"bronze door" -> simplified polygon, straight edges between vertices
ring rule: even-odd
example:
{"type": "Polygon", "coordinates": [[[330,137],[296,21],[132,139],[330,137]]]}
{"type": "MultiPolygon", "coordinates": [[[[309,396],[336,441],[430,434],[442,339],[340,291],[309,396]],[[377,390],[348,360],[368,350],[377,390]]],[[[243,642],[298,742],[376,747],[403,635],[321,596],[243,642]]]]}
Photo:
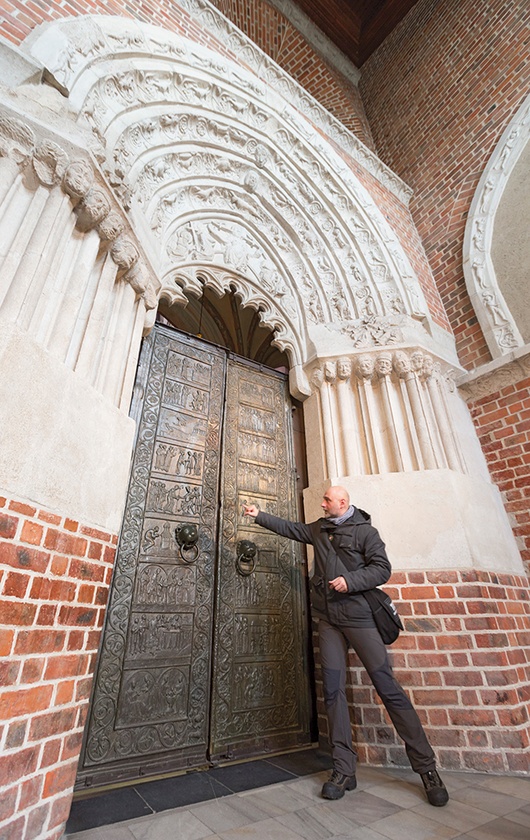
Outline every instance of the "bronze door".
{"type": "Polygon", "coordinates": [[[133,404],[137,435],[127,501],[78,775],[77,788],[207,765],[211,762],[287,749],[310,742],[310,701],[306,648],[306,601],[300,547],[259,528],[241,514],[246,500],[285,517],[296,518],[289,402],[285,377],[230,356],[223,350],[157,325],[143,345],[133,404]]]}

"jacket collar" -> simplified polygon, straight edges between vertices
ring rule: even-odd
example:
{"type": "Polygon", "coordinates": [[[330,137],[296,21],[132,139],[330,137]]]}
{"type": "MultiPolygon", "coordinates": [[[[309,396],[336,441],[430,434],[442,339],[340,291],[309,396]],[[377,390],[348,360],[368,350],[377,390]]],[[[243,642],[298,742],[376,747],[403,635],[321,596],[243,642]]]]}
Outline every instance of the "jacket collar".
{"type": "Polygon", "coordinates": [[[336,525],[323,517],[320,520],[320,530],[327,532],[336,531],[355,525],[370,523],[371,519],[370,515],[363,510],[355,507],[353,515],[340,525],[336,525]]]}

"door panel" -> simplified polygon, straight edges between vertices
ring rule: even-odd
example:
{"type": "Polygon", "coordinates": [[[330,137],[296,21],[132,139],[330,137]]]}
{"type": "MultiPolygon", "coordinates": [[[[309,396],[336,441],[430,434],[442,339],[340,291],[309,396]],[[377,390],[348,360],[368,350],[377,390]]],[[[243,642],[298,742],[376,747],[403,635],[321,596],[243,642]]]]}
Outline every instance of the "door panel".
{"type": "Polygon", "coordinates": [[[285,378],[230,359],[228,367],[224,432],[222,484],[222,526],[217,587],[212,695],[211,756],[213,760],[255,755],[308,743],[310,698],[304,649],[304,617],[305,599],[299,546],[259,527],[242,513],[244,503],[257,504],[264,510],[290,519],[296,516],[295,482],[290,407],[285,378]],[[250,563],[237,562],[242,539],[254,542],[258,553],[250,563]]]}
{"type": "Polygon", "coordinates": [[[228,361],[225,351],[157,325],[143,345],[136,387],[137,436],[126,507],[78,775],[77,788],[206,765],[213,750],[213,759],[234,755],[252,755],[309,741],[308,693],[303,624],[305,617],[299,558],[288,543],[268,533],[241,519],[242,501],[248,498],[288,516],[293,507],[289,420],[284,378],[273,373],[262,373],[236,360],[228,361]],[[235,543],[248,536],[259,544],[258,566],[251,576],[236,572],[235,543]],[[198,544],[178,545],[181,539],[187,524],[198,527],[198,544]]]}

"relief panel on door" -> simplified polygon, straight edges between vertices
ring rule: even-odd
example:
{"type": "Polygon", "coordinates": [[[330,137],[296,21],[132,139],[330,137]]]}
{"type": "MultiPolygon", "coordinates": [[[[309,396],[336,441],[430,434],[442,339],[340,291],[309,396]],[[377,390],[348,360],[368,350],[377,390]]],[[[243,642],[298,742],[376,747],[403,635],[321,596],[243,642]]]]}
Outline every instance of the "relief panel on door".
{"type": "Polygon", "coordinates": [[[129,490],[102,645],[77,784],[97,783],[205,763],[208,744],[210,680],[222,409],[226,354],[157,326],[144,343],[140,363],[140,387],[144,389],[129,490]],[[179,547],[174,531],[185,523],[198,526],[199,541],[195,547],[179,547]]]}

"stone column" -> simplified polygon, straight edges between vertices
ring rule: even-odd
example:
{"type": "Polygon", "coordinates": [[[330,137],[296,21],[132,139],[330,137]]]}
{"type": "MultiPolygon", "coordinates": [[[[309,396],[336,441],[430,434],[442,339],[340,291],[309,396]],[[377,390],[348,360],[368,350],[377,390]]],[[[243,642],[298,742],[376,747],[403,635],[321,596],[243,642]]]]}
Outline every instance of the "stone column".
{"type": "Polygon", "coordinates": [[[396,431],[396,427],[392,405],[392,384],[390,378],[392,371],[392,355],[389,351],[377,354],[375,361],[375,368],[376,374],[379,380],[382,402],[385,439],[387,456],[387,463],[390,471],[400,471],[403,467],[403,461],[396,431]]]}
{"type": "Polygon", "coordinates": [[[430,435],[425,416],[425,409],[423,405],[416,377],[412,369],[410,358],[405,351],[397,351],[393,356],[393,367],[399,378],[404,382],[408,399],[410,404],[412,427],[416,434],[423,464],[426,469],[433,469],[437,466],[430,435]]]}

